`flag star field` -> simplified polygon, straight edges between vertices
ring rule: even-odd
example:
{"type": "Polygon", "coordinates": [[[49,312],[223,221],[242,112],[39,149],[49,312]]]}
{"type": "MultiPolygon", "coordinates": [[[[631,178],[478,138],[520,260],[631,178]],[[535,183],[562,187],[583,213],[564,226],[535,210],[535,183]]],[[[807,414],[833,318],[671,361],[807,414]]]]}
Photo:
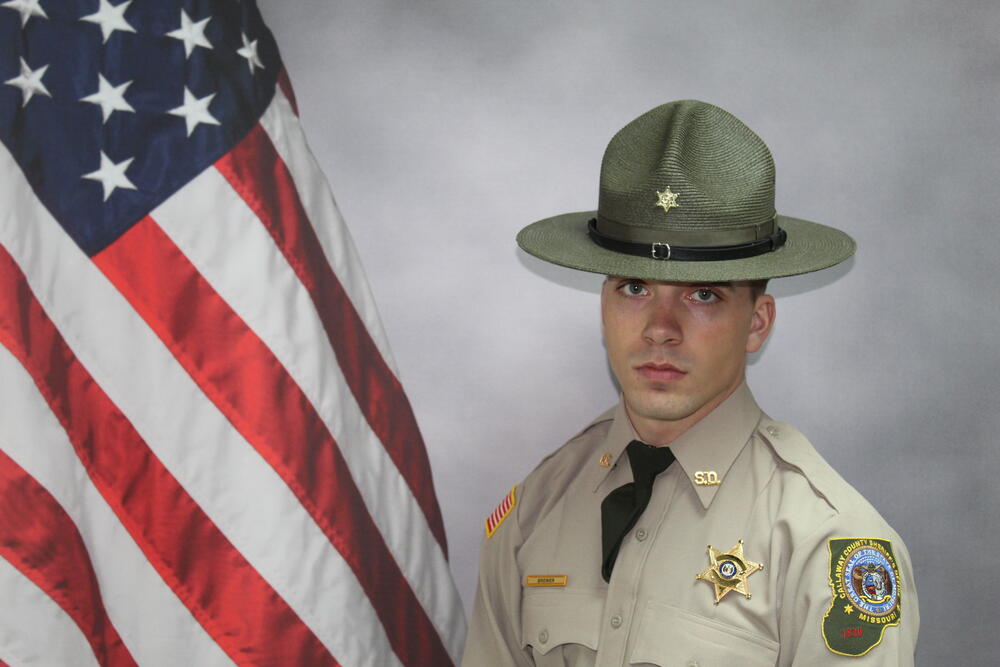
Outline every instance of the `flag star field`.
{"type": "Polygon", "coordinates": [[[84,251],[94,255],[230,149],[252,127],[270,102],[281,65],[274,41],[251,2],[193,2],[190,11],[172,2],[125,2],[115,6],[103,0],[95,12],[91,1],[38,2],[13,0],[0,5],[0,139],[8,147],[42,202],[84,251]]]}

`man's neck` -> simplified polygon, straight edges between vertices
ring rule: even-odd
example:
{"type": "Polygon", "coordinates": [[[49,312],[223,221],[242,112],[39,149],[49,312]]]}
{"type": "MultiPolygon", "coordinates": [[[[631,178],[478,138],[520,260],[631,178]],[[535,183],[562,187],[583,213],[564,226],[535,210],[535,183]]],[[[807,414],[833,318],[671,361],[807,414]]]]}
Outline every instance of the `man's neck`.
{"type": "Polygon", "coordinates": [[[690,415],[678,420],[661,420],[641,417],[636,415],[629,406],[627,397],[624,401],[626,413],[636,433],[643,442],[655,446],[668,446],[712,412],[735,392],[745,379],[741,378],[737,383],[690,415]]]}

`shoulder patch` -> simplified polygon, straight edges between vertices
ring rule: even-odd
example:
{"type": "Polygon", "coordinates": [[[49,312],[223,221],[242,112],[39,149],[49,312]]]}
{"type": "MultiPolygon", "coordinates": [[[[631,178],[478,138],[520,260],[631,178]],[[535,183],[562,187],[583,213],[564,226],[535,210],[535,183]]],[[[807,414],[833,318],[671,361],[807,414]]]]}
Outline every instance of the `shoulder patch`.
{"type": "Polygon", "coordinates": [[[507,495],[485,521],[486,538],[490,538],[507,517],[516,505],[516,486],[514,486],[507,495]]]}
{"type": "Polygon", "coordinates": [[[887,627],[900,625],[901,616],[901,587],[900,574],[889,540],[861,537],[851,538],[835,538],[828,541],[830,556],[829,582],[833,593],[833,601],[822,621],[822,635],[828,649],[836,654],[855,657],[864,655],[881,642],[887,627]]]}

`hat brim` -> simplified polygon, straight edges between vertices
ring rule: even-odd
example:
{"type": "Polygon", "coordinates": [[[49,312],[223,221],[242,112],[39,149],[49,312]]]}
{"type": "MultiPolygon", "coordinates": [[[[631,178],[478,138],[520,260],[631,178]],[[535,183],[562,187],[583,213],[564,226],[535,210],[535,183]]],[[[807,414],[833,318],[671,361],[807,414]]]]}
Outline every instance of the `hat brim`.
{"type": "Polygon", "coordinates": [[[541,220],[523,228],[517,236],[517,243],[525,251],[543,260],[570,268],[601,274],[673,282],[718,282],[767,279],[808,273],[833,266],[849,258],[856,251],[856,244],[850,236],[840,230],[814,222],[777,215],[777,224],[788,233],[786,243],[777,250],[750,258],[716,261],[673,261],[635,256],[606,249],[592,241],[587,230],[588,221],[596,216],[596,211],[569,213],[541,220]]]}

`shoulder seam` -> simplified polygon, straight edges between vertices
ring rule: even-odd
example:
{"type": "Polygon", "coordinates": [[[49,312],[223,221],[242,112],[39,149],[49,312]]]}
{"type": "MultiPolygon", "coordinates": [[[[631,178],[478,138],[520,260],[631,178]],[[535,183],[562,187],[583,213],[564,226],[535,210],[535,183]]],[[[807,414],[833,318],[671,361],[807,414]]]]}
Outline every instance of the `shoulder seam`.
{"type": "Polygon", "coordinates": [[[613,421],[614,417],[613,407],[610,409],[605,411],[586,426],[566,441],[567,443],[577,439],[597,426],[606,422],[613,421]]]}
{"type": "Polygon", "coordinates": [[[560,452],[567,446],[587,433],[594,428],[600,425],[613,420],[613,413],[609,410],[603,413],[574,435],[563,442],[558,446],[539,460],[538,464],[533,468],[529,476],[550,459],[560,452]]]}

